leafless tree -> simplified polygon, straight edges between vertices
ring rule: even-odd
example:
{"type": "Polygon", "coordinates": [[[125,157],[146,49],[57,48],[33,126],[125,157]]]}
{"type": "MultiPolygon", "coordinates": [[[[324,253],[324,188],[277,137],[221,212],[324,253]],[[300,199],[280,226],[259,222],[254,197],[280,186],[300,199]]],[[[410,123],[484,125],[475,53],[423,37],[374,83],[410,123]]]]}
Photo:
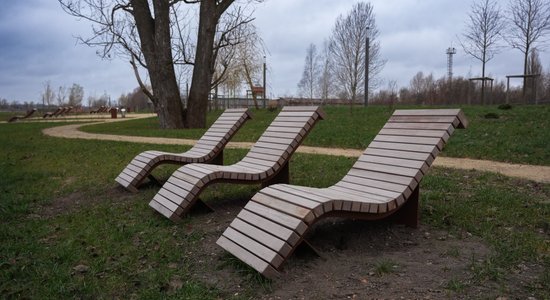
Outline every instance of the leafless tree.
{"type": "Polygon", "coordinates": [[[543,82],[544,76],[543,69],[542,65],[540,61],[539,54],[536,48],[532,48],[530,54],[528,58],[528,66],[527,70],[528,74],[540,75],[529,79],[531,84],[527,84],[533,88],[529,88],[533,94],[533,97],[536,103],[538,103],[538,96],[543,94],[544,85],[543,82]]]}
{"type": "MultiPolygon", "coordinates": [[[[510,24],[507,38],[510,45],[523,53],[524,67],[523,74],[528,76],[528,57],[532,48],[542,49],[545,43],[545,37],[550,31],[550,2],[546,0],[511,0],[509,8],[509,13],[508,17],[510,24]]],[[[524,78],[523,87],[523,97],[525,97],[527,85],[526,84],[526,78],[524,78]]]]}
{"type": "Polygon", "coordinates": [[[231,70],[231,82],[232,80],[234,85],[236,80],[244,81],[247,87],[252,93],[252,97],[255,106],[258,110],[259,107],[256,93],[252,92],[257,85],[261,78],[264,59],[266,52],[263,40],[261,38],[257,33],[256,29],[251,23],[241,27],[243,32],[239,33],[243,38],[241,42],[230,48],[233,53],[228,63],[227,70],[231,70]]]}
{"type": "Polygon", "coordinates": [[[329,42],[325,41],[323,44],[323,48],[320,57],[320,75],[318,79],[318,85],[319,95],[322,100],[326,101],[332,93],[334,87],[331,69],[331,63],[329,46],[329,42]]]}
{"type": "Polygon", "coordinates": [[[64,86],[59,86],[58,89],[56,97],[57,102],[59,106],[65,105],[65,103],[67,99],[67,88],[64,86]]]}
{"type": "Polygon", "coordinates": [[[44,90],[42,94],[42,100],[44,105],[50,106],[53,102],[55,98],[55,93],[52,88],[51,85],[50,81],[46,81],[44,84],[44,90]]]}
{"type": "Polygon", "coordinates": [[[377,77],[386,62],[380,58],[380,45],[377,40],[379,33],[375,21],[375,16],[373,12],[373,7],[370,3],[360,2],[353,6],[351,10],[346,16],[340,15],[337,19],[332,31],[332,35],[330,39],[330,50],[335,78],[340,85],[342,89],[341,93],[347,96],[352,106],[356,100],[359,93],[364,92],[366,45],[367,35],[370,39],[369,60],[369,90],[379,84],[377,77]]]}
{"type": "MultiPolygon", "coordinates": [[[[499,51],[499,47],[498,43],[505,28],[504,20],[500,8],[495,0],[476,0],[472,5],[465,31],[462,35],[464,39],[460,40],[462,47],[467,54],[480,61],[482,65],[482,78],[486,78],[486,65],[499,51]]],[[[481,102],[485,105],[485,91],[486,83],[483,79],[481,82],[481,102]]]]}
{"type": "Polygon", "coordinates": [[[214,61],[214,43],[218,24],[221,17],[235,0],[182,0],[160,1],[132,0],[58,0],[65,11],[74,16],[92,22],[93,33],[91,37],[79,39],[87,45],[100,47],[99,55],[108,59],[114,55],[128,58],[132,65],[138,82],[143,91],[152,101],[158,114],[161,128],[206,127],[206,111],[211,84],[214,61]],[[193,66],[191,86],[187,103],[187,111],[183,109],[175,70],[174,62],[193,66]],[[176,18],[189,7],[198,6],[198,24],[196,32],[196,39],[181,37],[182,25],[190,23],[189,19],[182,20],[176,18]],[[152,89],[147,89],[147,83],[140,78],[139,67],[146,68],[152,89]],[[194,40],[197,45],[190,45],[194,40]],[[175,53],[174,48],[181,51],[175,53]],[[192,58],[189,53],[195,53],[192,58]]]}
{"type": "MultiPolygon", "coordinates": [[[[264,42],[258,34],[255,25],[245,20],[250,20],[250,16],[243,18],[240,10],[230,15],[229,22],[226,21],[216,41],[215,54],[216,61],[212,83],[212,88],[216,88],[222,86],[234,94],[244,82],[249,90],[253,90],[260,78],[262,72],[263,58],[266,53],[264,42]],[[232,29],[236,24],[240,24],[238,28],[232,29]]],[[[252,95],[255,107],[259,108],[257,100],[257,96],[254,92],[252,95]]]]}
{"type": "Polygon", "coordinates": [[[80,106],[84,97],[84,91],[83,87],[78,84],[74,83],[69,89],[69,98],[68,105],[75,107],[80,106]]]}
{"type": "Polygon", "coordinates": [[[298,84],[298,88],[301,95],[308,97],[309,99],[313,99],[314,95],[315,89],[319,80],[321,67],[317,50],[316,46],[314,44],[310,44],[306,50],[306,54],[304,68],[303,72],[302,77],[298,84]]]}

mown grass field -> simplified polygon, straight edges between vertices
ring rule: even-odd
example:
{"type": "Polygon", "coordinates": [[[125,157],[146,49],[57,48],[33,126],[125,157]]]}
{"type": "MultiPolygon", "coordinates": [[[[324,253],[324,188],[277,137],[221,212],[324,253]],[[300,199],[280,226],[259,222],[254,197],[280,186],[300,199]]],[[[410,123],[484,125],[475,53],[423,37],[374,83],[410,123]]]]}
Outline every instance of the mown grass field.
{"type": "MultiPolygon", "coordinates": [[[[201,258],[193,255],[207,234],[194,217],[186,218],[182,224],[174,224],[152,212],[147,204],[159,187],[147,186],[137,194],[130,194],[117,187],[113,179],[132,157],[144,150],[182,151],[188,147],[51,138],[40,134],[43,128],[60,125],[51,123],[0,124],[0,298],[141,298],[146,299],[169,298],[211,299],[222,298],[247,299],[271,293],[270,282],[253,277],[253,272],[236,272],[231,259],[225,256],[215,261],[217,272],[240,276],[239,282],[244,292],[236,295],[193,275],[201,265],[195,262],[201,258]]],[[[473,260],[466,280],[445,279],[448,295],[460,295],[471,286],[493,284],[497,287],[488,297],[531,294],[541,299],[550,296],[550,185],[512,179],[489,173],[434,168],[422,182],[421,203],[421,222],[432,229],[443,230],[458,236],[465,231],[482,240],[491,251],[484,261],[473,260]],[[534,265],[533,280],[518,288],[512,277],[521,265],[534,265]]],[[[319,187],[329,186],[339,180],[354,163],[352,158],[296,154],[291,161],[291,183],[319,187]]],[[[247,201],[260,187],[217,185],[208,189],[201,197],[207,202],[215,203],[229,200],[247,201]]],[[[323,121],[308,139],[310,143],[346,145],[347,137],[337,137],[338,142],[326,142],[323,136],[335,128],[322,128],[323,121]]],[[[445,152],[460,151],[459,145],[474,141],[469,130],[456,132],[445,152]]],[[[238,138],[244,141],[247,130],[254,130],[256,137],[272,115],[267,112],[257,112],[255,121],[263,125],[248,124],[238,138]]],[[[246,154],[246,150],[226,150],[226,163],[236,162],[246,154]]],[[[117,131],[129,130],[117,126],[139,125],[135,131],[141,131],[151,120],[116,123],[117,131]]],[[[476,113],[466,111],[474,127],[488,121],[476,116],[484,111],[476,107],[476,113]]],[[[499,122],[518,119],[521,108],[503,112],[499,122]]],[[[167,166],[159,169],[154,175],[165,180],[175,167],[167,166]]],[[[524,129],[501,125],[501,135],[510,136],[524,129]]],[[[348,113],[335,108],[328,108],[329,119],[325,123],[348,113]]],[[[383,123],[388,114],[379,116],[367,110],[363,116],[383,123]]],[[[507,147],[511,157],[525,157],[520,148],[507,147]]],[[[530,135],[524,135],[524,144],[532,143],[530,135]]],[[[225,212],[217,211],[211,214],[214,219],[225,212]]],[[[539,107],[540,115],[534,120],[549,112],[539,107]]],[[[374,129],[356,133],[368,136],[374,129]]],[[[149,128],[144,134],[159,132],[154,128],[149,128]]],[[[484,130],[497,126],[488,122],[484,130]]],[[[174,131],[180,137],[184,131],[174,131]]]]}
{"type": "MultiPolygon", "coordinates": [[[[550,165],[550,105],[545,106],[518,106],[508,110],[501,110],[494,106],[483,107],[479,106],[464,107],[465,114],[470,122],[469,129],[458,131],[454,134],[443,155],[455,157],[462,157],[518,163],[541,165],[550,165]],[[489,113],[497,114],[498,119],[484,117],[489,113]]],[[[365,149],[370,142],[386,122],[392,112],[385,106],[373,106],[366,108],[356,107],[352,114],[348,107],[324,107],[327,117],[325,121],[320,122],[304,142],[305,145],[327,147],[365,149]]],[[[199,139],[206,129],[180,130],[159,130],[156,117],[112,124],[102,124],[83,127],[82,130],[87,132],[145,136],[157,136],[177,138],[188,138],[199,139]]],[[[233,140],[253,142],[257,140],[261,134],[278,113],[264,110],[254,111],[254,119],[247,122],[233,140]]],[[[218,111],[208,114],[208,124],[212,124],[222,111],[218,111]]],[[[407,106],[402,108],[419,108],[407,106]]]]}

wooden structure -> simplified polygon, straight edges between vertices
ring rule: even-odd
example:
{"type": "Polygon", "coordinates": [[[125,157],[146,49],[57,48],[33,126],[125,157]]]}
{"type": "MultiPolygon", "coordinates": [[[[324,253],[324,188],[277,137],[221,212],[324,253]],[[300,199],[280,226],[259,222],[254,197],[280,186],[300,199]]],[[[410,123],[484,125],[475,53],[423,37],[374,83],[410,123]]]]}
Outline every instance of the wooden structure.
{"type": "Polygon", "coordinates": [[[235,183],[261,183],[265,186],[277,183],[288,183],[289,177],[289,161],[292,155],[318,121],[325,117],[320,107],[284,107],[278,115],[243,159],[235,164],[227,166],[220,166],[201,164],[190,164],[177,169],[151,201],[149,205],[160,213],[174,221],[179,221],[197,202],[207,207],[205,203],[198,199],[199,195],[208,185],[216,182],[235,183]]]}
{"type": "Polygon", "coordinates": [[[9,119],[8,122],[8,123],[15,122],[15,121],[28,118],[36,112],[36,108],[34,108],[32,109],[27,111],[25,115],[21,116],[15,116],[9,119]]]}
{"type": "Polygon", "coordinates": [[[154,181],[156,181],[151,174],[154,168],[161,164],[167,163],[184,165],[190,163],[204,163],[223,164],[223,149],[231,139],[243,125],[247,120],[251,118],[251,113],[247,108],[241,109],[227,109],[224,112],[190,150],[180,154],[157,151],[147,151],[137,155],[117,177],[115,180],[125,188],[133,192],[137,192],[139,184],[147,177],[154,181]]]}
{"type": "Polygon", "coordinates": [[[47,118],[56,117],[60,115],[64,110],[64,108],[60,107],[59,107],[53,112],[46,112],[43,116],[43,118],[47,118]]]}
{"type": "Polygon", "coordinates": [[[414,227],[418,224],[419,183],[455,129],[467,127],[467,120],[460,109],[444,109],[442,110],[397,110],[342,180],[329,188],[316,188],[279,184],[264,188],[254,195],[218,240],[217,244],[265,276],[274,277],[278,275],[280,267],[299,245],[309,245],[304,240],[305,235],[315,222],[324,217],[332,216],[376,220],[391,217],[398,221],[414,227]]]}

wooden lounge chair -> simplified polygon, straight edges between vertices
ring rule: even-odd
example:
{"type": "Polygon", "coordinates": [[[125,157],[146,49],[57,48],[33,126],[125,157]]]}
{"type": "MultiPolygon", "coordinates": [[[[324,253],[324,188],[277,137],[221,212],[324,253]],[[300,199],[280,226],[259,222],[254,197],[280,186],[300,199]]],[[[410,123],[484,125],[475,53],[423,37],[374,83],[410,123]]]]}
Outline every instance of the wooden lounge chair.
{"type": "Polygon", "coordinates": [[[56,118],[58,114],[59,115],[63,109],[62,107],[58,107],[54,112],[46,112],[43,116],[43,118],[53,117],[55,116],[56,118]]]}
{"type": "Polygon", "coordinates": [[[28,118],[36,112],[36,108],[34,108],[32,109],[27,111],[25,115],[23,116],[15,116],[9,119],[8,122],[9,123],[28,118]]]}
{"type": "Polygon", "coordinates": [[[461,109],[445,109],[443,110],[397,110],[342,180],[329,188],[316,188],[279,184],[264,188],[254,195],[218,240],[217,244],[265,276],[271,278],[278,275],[280,267],[299,245],[309,246],[304,240],[304,236],[316,221],[324,217],[343,217],[376,220],[391,217],[397,221],[416,228],[418,224],[419,183],[453,132],[455,128],[466,128],[467,122],[461,109]]]}
{"type": "Polygon", "coordinates": [[[187,213],[192,206],[198,203],[205,207],[209,208],[198,198],[200,194],[209,184],[217,182],[236,183],[262,183],[266,185],[277,183],[288,183],[289,175],[288,163],[292,155],[313,127],[317,121],[325,117],[320,107],[284,107],[279,114],[243,159],[235,164],[227,166],[221,166],[201,164],[189,164],[176,170],[149,204],[153,208],[171,220],[178,221],[187,213]]]}
{"type": "Polygon", "coordinates": [[[227,109],[192,148],[186,152],[182,153],[170,153],[158,151],[147,151],[137,155],[117,177],[115,180],[124,187],[132,192],[136,192],[140,183],[147,177],[156,182],[156,179],[150,175],[154,168],[159,165],[168,163],[184,165],[190,163],[204,163],[223,164],[223,150],[226,145],[247,120],[251,118],[251,112],[247,109],[227,109]]]}

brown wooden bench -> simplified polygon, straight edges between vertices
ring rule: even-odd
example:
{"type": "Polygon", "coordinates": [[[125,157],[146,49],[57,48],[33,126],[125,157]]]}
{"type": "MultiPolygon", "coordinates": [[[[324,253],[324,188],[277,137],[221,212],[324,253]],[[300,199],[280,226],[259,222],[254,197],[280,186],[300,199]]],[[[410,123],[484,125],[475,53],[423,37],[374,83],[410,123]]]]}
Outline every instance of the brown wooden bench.
{"type": "Polygon", "coordinates": [[[455,128],[464,128],[468,125],[464,115],[460,109],[444,109],[442,110],[397,110],[342,180],[329,188],[316,188],[279,184],[264,188],[254,195],[218,240],[217,244],[265,276],[271,278],[278,275],[280,267],[299,245],[310,245],[304,242],[304,236],[314,223],[324,217],[344,217],[376,220],[390,217],[397,221],[413,227],[418,226],[418,216],[419,184],[436,157],[448,140],[455,128]]]}
{"type": "Polygon", "coordinates": [[[36,109],[34,108],[32,109],[27,111],[25,115],[23,116],[15,116],[9,119],[8,122],[9,123],[28,118],[36,112],[36,109]]]}
{"type": "Polygon", "coordinates": [[[121,185],[132,192],[137,192],[139,184],[147,177],[155,181],[157,181],[150,175],[154,168],[161,164],[167,164],[167,163],[184,165],[190,163],[204,163],[223,164],[223,150],[226,145],[247,120],[251,118],[251,112],[244,107],[239,109],[227,109],[224,112],[190,150],[180,154],[157,151],[147,151],[137,155],[117,177],[115,180],[121,185]]]}
{"type": "Polygon", "coordinates": [[[189,164],[177,169],[151,201],[149,205],[160,213],[174,221],[179,221],[197,202],[205,206],[198,198],[200,194],[208,185],[216,182],[237,183],[246,183],[250,184],[259,183],[266,185],[277,183],[288,183],[289,177],[288,163],[292,155],[318,121],[325,117],[320,107],[284,107],[278,115],[243,159],[235,164],[227,166],[220,166],[201,164],[189,164]]]}

